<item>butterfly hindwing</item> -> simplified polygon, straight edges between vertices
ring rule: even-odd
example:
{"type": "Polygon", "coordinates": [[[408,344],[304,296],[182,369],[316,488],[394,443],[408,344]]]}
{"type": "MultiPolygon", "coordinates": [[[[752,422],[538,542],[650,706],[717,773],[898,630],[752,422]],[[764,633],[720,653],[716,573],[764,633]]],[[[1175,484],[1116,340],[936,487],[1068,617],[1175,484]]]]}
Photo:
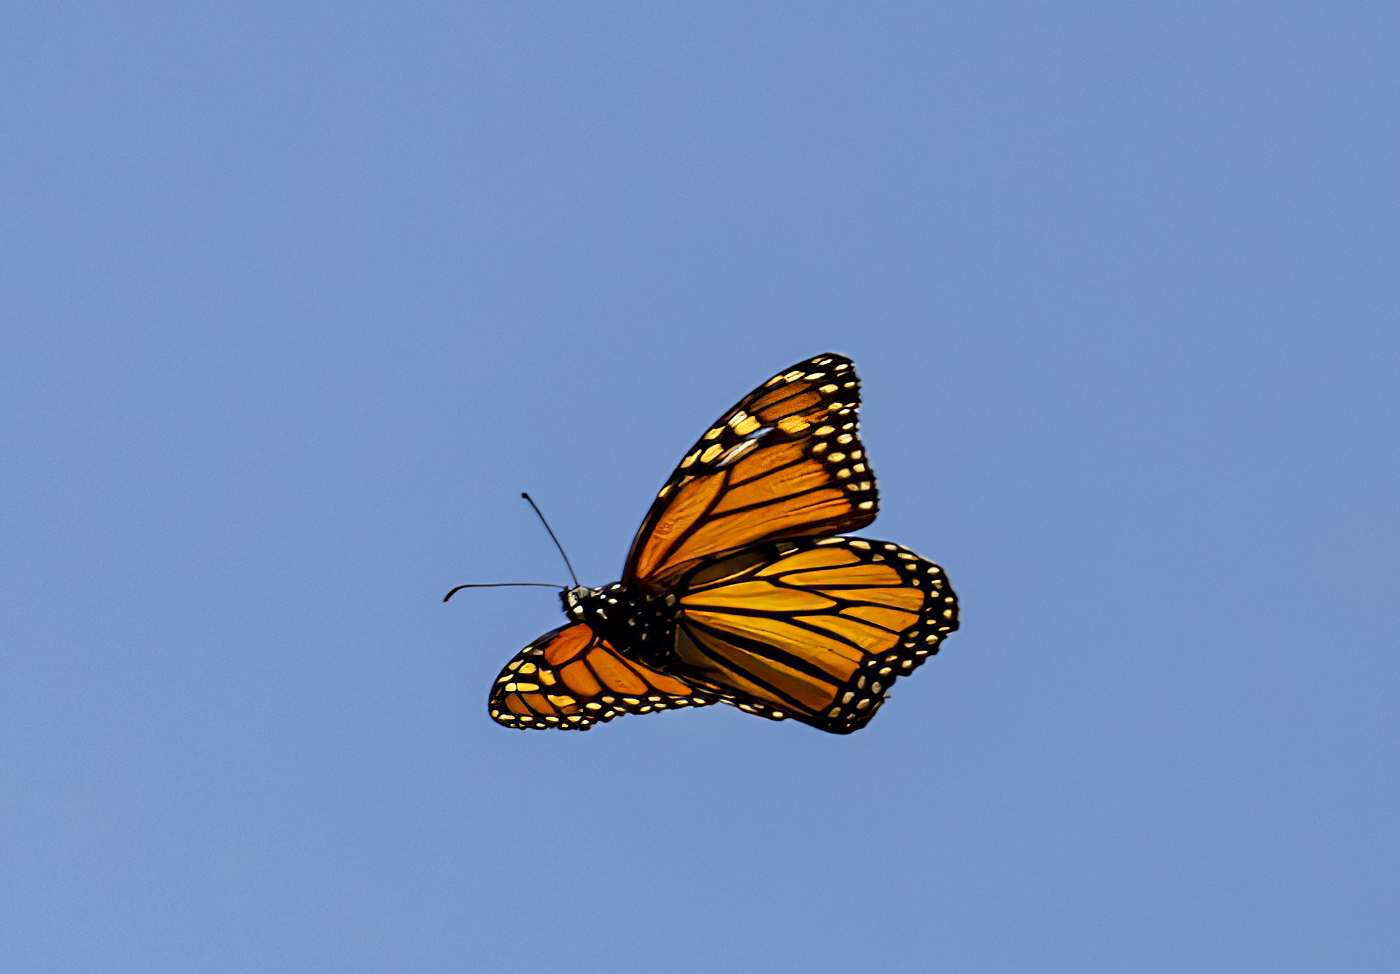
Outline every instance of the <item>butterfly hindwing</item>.
{"type": "Polygon", "coordinates": [[[878,507],[878,490],[856,427],[861,388],[851,361],[830,352],[802,362],[769,380],[728,411],[698,440],[663,487],[636,536],[624,570],[623,582],[656,591],[668,590],[680,576],[703,561],[729,551],[778,538],[826,535],[859,529],[874,521],[878,507]]]}
{"type": "Polygon", "coordinates": [[[775,719],[793,718],[832,733],[849,733],[863,727],[883,703],[889,686],[937,651],[943,638],[958,627],[957,602],[942,569],[896,544],[859,538],[828,537],[785,540],[745,549],[694,571],[680,582],[674,665],[667,669],[747,711],[775,719]]]}
{"type": "Polygon", "coordinates": [[[681,680],[625,659],[584,624],[570,624],[545,634],[515,656],[500,673],[493,687],[489,703],[490,716],[502,725],[519,728],[553,728],[586,730],[599,721],[609,721],[624,713],[647,713],[688,706],[702,706],[716,702],[714,695],[692,687],[681,680]]]}

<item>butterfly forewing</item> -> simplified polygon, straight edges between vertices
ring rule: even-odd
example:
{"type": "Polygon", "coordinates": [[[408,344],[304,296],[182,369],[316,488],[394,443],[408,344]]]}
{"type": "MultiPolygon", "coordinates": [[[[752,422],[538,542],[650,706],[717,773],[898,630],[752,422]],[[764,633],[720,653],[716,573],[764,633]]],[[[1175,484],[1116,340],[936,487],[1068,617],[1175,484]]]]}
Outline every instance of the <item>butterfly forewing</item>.
{"type": "Polygon", "coordinates": [[[553,728],[586,730],[599,721],[608,721],[625,713],[645,713],[715,703],[715,696],[680,680],[624,658],[585,625],[573,623],[546,634],[520,652],[503,669],[494,684],[489,703],[490,715],[499,723],[516,728],[553,728]]]}
{"type": "Polygon", "coordinates": [[[775,542],[742,551],[695,571],[681,582],[673,672],[688,682],[704,687],[742,709],[779,720],[790,717],[834,733],[848,733],[863,727],[880,707],[891,684],[936,652],[943,638],[957,627],[957,601],[941,568],[892,543],[855,538],[833,537],[775,542]]]}
{"type": "Polygon", "coordinates": [[[861,386],[849,358],[831,353],[803,361],[759,387],[722,416],[690,449],[658,496],[633,542],[622,580],[656,591],[668,590],[681,575],[706,560],[727,552],[777,538],[821,536],[858,529],[872,522],[878,509],[877,488],[856,426],[861,386]]]}

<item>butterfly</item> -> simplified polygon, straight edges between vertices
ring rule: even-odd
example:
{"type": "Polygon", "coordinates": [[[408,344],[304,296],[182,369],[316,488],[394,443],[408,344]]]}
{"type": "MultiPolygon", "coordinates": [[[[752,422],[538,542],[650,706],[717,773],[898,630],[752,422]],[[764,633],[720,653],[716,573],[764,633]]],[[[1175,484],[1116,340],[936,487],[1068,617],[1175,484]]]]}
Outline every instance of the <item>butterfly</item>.
{"type": "Polygon", "coordinates": [[[883,704],[894,681],[922,664],[958,626],[958,603],[943,569],[897,544],[845,535],[871,524],[878,511],[878,488],[858,432],[859,381],[850,359],[830,352],[799,363],[765,382],[720,417],[691,447],[658,494],[634,539],[620,581],[596,588],[577,586],[560,593],[569,623],[538,638],[505,665],[488,698],[490,717],[507,727],[585,729],[620,716],[724,703],[772,720],[792,719],[840,735],[862,729],[883,704]]]}

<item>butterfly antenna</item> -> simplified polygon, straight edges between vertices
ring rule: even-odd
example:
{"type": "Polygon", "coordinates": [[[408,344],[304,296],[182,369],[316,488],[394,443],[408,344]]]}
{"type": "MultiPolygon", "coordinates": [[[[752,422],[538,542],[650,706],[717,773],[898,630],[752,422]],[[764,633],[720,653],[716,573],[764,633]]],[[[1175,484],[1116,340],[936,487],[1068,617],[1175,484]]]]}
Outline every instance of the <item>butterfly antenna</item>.
{"type": "Polygon", "coordinates": [[[474,583],[459,585],[448,592],[442,601],[447,602],[456,592],[468,588],[493,587],[549,587],[563,590],[566,587],[555,584],[543,583],[474,583]]]}
{"type": "Polygon", "coordinates": [[[541,511],[528,493],[522,492],[521,496],[529,503],[539,517],[563,558],[569,571],[575,587],[579,587],[579,583],[565,552],[541,511]]]}

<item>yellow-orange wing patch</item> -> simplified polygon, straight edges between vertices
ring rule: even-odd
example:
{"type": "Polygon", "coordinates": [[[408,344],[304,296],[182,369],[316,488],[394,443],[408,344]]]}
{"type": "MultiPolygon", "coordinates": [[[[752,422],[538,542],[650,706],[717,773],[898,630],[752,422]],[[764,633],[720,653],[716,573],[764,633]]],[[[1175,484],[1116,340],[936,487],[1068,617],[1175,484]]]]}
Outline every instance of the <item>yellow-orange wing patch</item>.
{"type": "Polygon", "coordinates": [[[645,713],[715,703],[715,695],[645,666],[625,659],[584,624],[571,624],[545,634],[515,656],[501,672],[493,686],[488,706],[493,719],[506,726],[520,728],[549,728],[587,730],[596,722],[610,720],[624,713],[645,713]]]}
{"type": "Polygon", "coordinates": [[[860,385],[850,359],[830,352],[801,362],[760,386],[722,416],[691,448],[657,497],[634,540],[623,574],[624,585],[639,584],[654,591],[669,590],[678,578],[704,560],[734,550],[778,538],[819,536],[860,529],[872,522],[878,510],[878,489],[857,429],[860,385]]]}
{"type": "Polygon", "coordinates": [[[911,672],[938,649],[943,638],[958,627],[957,600],[941,568],[896,544],[858,538],[834,537],[773,542],[741,551],[691,573],[681,582],[674,662],[667,670],[744,710],[774,719],[792,718],[833,733],[849,733],[863,727],[883,703],[894,679],[911,672]]]}

